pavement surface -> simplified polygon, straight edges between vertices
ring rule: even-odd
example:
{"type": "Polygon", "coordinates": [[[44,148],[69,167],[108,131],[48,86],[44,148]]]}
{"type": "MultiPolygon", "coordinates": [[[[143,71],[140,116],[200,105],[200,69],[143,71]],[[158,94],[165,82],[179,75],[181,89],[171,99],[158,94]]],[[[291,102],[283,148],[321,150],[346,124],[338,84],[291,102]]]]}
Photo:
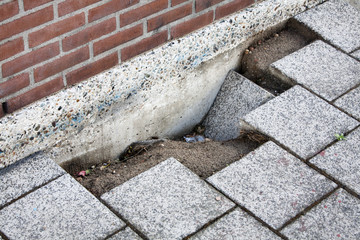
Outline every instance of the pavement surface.
{"type": "Polygon", "coordinates": [[[240,129],[251,129],[267,135],[270,140],[252,152],[206,179],[202,179],[173,158],[167,160],[96,198],[47,156],[41,153],[35,154],[0,171],[0,239],[203,239],[360,239],[360,62],[359,58],[360,44],[360,13],[352,6],[337,0],[327,2],[296,16],[295,20],[319,35],[318,40],[272,64],[270,68],[274,75],[294,86],[276,98],[243,77],[231,72],[215,102],[207,121],[212,134],[216,134],[219,119],[223,119],[229,137],[240,129]],[[240,91],[242,98],[237,97],[240,91]]]}

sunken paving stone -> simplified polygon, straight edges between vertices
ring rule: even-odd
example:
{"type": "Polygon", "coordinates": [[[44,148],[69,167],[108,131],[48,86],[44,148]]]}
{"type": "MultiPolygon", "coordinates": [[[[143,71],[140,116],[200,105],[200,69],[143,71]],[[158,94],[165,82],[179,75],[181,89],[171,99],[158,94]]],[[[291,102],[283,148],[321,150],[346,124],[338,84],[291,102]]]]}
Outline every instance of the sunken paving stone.
{"type": "Polygon", "coordinates": [[[0,211],[0,231],[11,239],[95,239],[104,238],[113,233],[125,225],[117,216],[108,209],[76,181],[70,175],[66,174],[6,207],[0,211]]]}
{"type": "Polygon", "coordinates": [[[340,0],[331,0],[327,2],[307,11],[295,16],[296,20],[305,25],[318,34],[324,39],[333,45],[349,53],[360,47],[360,12],[355,8],[349,4],[340,0]]]}
{"type": "Polygon", "coordinates": [[[347,132],[359,125],[359,122],[352,118],[303,88],[299,86],[294,87],[256,109],[245,116],[244,121],[254,128],[271,137],[291,150],[301,157],[306,159],[314,155],[319,152],[336,139],[334,135],[347,132]]]}
{"type": "Polygon", "coordinates": [[[172,157],[165,161],[108,192],[101,196],[103,200],[141,232],[150,239],[181,239],[196,231],[210,221],[221,215],[234,206],[234,204],[208,185],[196,175],[172,157]]]}
{"type": "Polygon", "coordinates": [[[142,238],[137,235],[131,228],[127,227],[126,228],[113,236],[107,239],[110,240],[142,240],[142,238]]]}
{"type": "Polygon", "coordinates": [[[218,141],[224,141],[237,138],[240,134],[240,118],[259,106],[263,104],[274,97],[273,95],[249,80],[234,71],[230,71],[225,80],[204,122],[205,129],[205,136],[218,141]]]}
{"type": "Polygon", "coordinates": [[[331,101],[335,99],[353,87],[360,82],[360,62],[327,44],[319,40],[277,61],[270,66],[272,73],[284,81],[296,83],[300,84],[326,99],[326,100],[331,101]]]}
{"type": "Polygon", "coordinates": [[[353,53],[352,52],[352,56],[359,60],[360,62],[360,50],[356,51],[353,53]]]}
{"type": "Polygon", "coordinates": [[[360,200],[346,192],[345,190],[339,189],[328,198],[312,209],[293,223],[281,231],[285,235],[291,239],[299,239],[336,240],[340,239],[355,240],[360,239],[360,200]]]}
{"type": "Polygon", "coordinates": [[[342,109],[353,116],[359,120],[360,120],[360,86],[359,86],[335,101],[335,105],[342,109]]]}
{"type": "Polygon", "coordinates": [[[330,175],[341,182],[348,187],[355,190],[360,197],[360,127],[353,132],[347,136],[345,140],[340,141],[323,151],[312,159],[311,158],[310,162],[318,167],[323,170],[330,175]]]}
{"type": "Polygon", "coordinates": [[[0,207],[9,202],[15,199],[37,187],[42,185],[59,176],[65,174],[65,171],[61,168],[53,161],[46,156],[40,153],[38,153],[24,159],[6,168],[0,170],[0,207]]]}
{"type": "Polygon", "coordinates": [[[266,143],[240,160],[232,164],[221,171],[207,179],[210,183],[240,205],[245,207],[276,230],[301,211],[326,194],[335,188],[336,184],[314,170],[310,168],[304,163],[270,141],[266,143]]]}
{"type": "Polygon", "coordinates": [[[204,240],[237,239],[250,239],[263,240],[282,239],[249,215],[243,211],[239,209],[235,209],[234,211],[221,218],[217,221],[195,235],[189,239],[192,240],[204,240]]]}

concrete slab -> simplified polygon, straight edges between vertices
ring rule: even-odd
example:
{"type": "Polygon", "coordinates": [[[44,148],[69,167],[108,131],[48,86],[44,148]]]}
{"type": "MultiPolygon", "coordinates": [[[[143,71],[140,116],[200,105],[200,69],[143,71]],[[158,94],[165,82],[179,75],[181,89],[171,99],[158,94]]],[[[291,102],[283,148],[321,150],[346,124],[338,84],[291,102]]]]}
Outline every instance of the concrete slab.
{"type": "Polygon", "coordinates": [[[6,168],[0,170],[0,207],[9,202],[15,199],[37,187],[61,175],[65,174],[65,171],[61,168],[53,161],[46,156],[42,154],[38,153],[22,160],[6,168]]]}
{"type": "Polygon", "coordinates": [[[244,116],[252,110],[263,104],[274,97],[272,94],[257,85],[236,72],[231,70],[228,74],[210,110],[203,123],[205,127],[205,136],[218,141],[224,141],[234,139],[240,136],[240,118],[244,116]]]}
{"type": "Polygon", "coordinates": [[[114,210],[118,212],[149,239],[181,239],[194,232],[211,220],[221,215],[235,205],[208,185],[197,176],[173,158],[172,157],[147,171],[135,177],[101,196],[114,210]]]}
{"type": "Polygon", "coordinates": [[[305,208],[336,187],[336,184],[319,174],[304,163],[287,152],[272,142],[267,142],[259,148],[228,167],[208,178],[209,182],[239,204],[243,206],[274,228],[277,229],[305,208]]]}
{"type": "Polygon", "coordinates": [[[113,236],[107,239],[110,240],[142,240],[142,238],[137,235],[131,228],[127,227],[126,228],[113,236]]]}
{"type": "Polygon", "coordinates": [[[237,208],[232,212],[221,218],[217,221],[195,235],[189,239],[192,240],[202,240],[229,239],[248,239],[265,240],[282,239],[249,215],[240,209],[237,208]]]}
{"type": "Polygon", "coordinates": [[[334,104],[348,113],[359,120],[360,120],[360,87],[357,87],[348,93],[337,100],[336,100],[334,104]]]}
{"type": "Polygon", "coordinates": [[[360,50],[353,52],[351,55],[357,59],[360,60],[360,50]]]}
{"type": "Polygon", "coordinates": [[[321,151],[327,145],[336,139],[334,134],[345,133],[353,129],[360,124],[359,122],[332,106],[323,100],[315,96],[300,86],[295,86],[279,96],[261,106],[245,116],[244,121],[256,129],[273,138],[296,153],[299,156],[306,159],[321,151]]]}
{"type": "Polygon", "coordinates": [[[353,87],[360,82],[360,63],[351,57],[323,42],[319,40],[281,59],[270,65],[271,72],[284,81],[301,84],[327,100],[332,101],[353,87]]]}
{"type": "Polygon", "coordinates": [[[296,20],[304,24],[315,32],[322,36],[322,37],[333,45],[349,53],[360,47],[360,14],[357,9],[348,3],[338,0],[330,0],[314,8],[295,16],[296,20]]]}
{"type": "Polygon", "coordinates": [[[321,240],[356,239],[360,239],[360,219],[359,215],[360,211],[360,200],[351,195],[341,188],[333,194],[296,221],[284,229],[282,233],[291,239],[316,239],[321,240]]]}
{"type": "Polygon", "coordinates": [[[312,159],[309,161],[318,167],[322,169],[330,175],[344,184],[350,188],[356,191],[359,196],[360,196],[360,133],[360,128],[359,128],[347,136],[346,140],[340,141],[323,151],[312,159]]]}
{"type": "Polygon", "coordinates": [[[66,174],[6,207],[0,211],[0,231],[11,239],[95,239],[104,238],[119,229],[125,225],[121,220],[101,203],[75,180],[70,175],[66,174]]]}

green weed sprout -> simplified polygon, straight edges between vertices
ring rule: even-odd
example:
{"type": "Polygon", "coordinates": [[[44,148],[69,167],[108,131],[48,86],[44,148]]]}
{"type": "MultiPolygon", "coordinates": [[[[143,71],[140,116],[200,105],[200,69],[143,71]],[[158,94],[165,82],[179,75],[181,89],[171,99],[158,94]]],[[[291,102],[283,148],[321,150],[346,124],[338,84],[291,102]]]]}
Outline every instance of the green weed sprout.
{"type": "Polygon", "coordinates": [[[344,134],[335,134],[335,136],[339,142],[340,141],[347,139],[344,137],[344,134]]]}

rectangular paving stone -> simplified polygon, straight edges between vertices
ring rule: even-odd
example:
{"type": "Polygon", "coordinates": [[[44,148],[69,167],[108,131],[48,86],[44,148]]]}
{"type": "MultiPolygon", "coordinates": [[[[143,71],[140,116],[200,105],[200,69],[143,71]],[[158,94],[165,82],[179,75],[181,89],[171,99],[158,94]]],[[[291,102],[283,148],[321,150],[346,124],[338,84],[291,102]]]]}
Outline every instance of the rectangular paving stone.
{"type": "Polygon", "coordinates": [[[275,229],[279,228],[294,216],[321,197],[335,188],[336,184],[314,170],[310,168],[304,163],[287,152],[272,142],[267,142],[256,150],[219,172],[208,178],[208,182],[224,193],[240,205],[245,207],[268,224],[275,229]]]}
{"type": "Polygon", "coordinates": [[[351,195],[342,189],[340,189],[323,201],[304,215],[281,231],[286,236],[290,239],[307,239],[330,240],[347,239],[345,240],[356,239],[360,239],[360,200],[351,195]]]}
{"type": "Polygon", "coordinates": [[[126,228],[113,236],[107,239],[110,240],[142,240],[142,238],[137,235],[131,228],[127,227],[126,228]]]}
{"type": "Polygon", "coordinates": [[[15,202],[4,208],[0,212],[0,231],[11,239],[22,239],[26,240],[33,239],[95,239],[104,238],[119,229],[125,225],[122,221],[76,181],[70,175],[66,174],[15,202]]]}
{"type": "MultiPolygon", "coordinates": [[[[336,100],[334,104],[338,107],[350,114],[354,117],[360,120],[360,87],[357,87],[337,100],[336,100]]],[[[360,74],[359,77],[360,79],[360,74]]]]}
{"type": "Polygon", "coordinates": [[[37,187],[61,175],[65,174],[65,171],[60,167],[52,160],[46,156],[40,153],[38,153],[22,160],[6,168],[0,170],[0,207],[9,202],[15,199],[37,187]]]}
{"type": "Polygon", "coordinates": [[[331,101],[343,94],[353,87],[360,83],[360,62],[327,44],[319,40],[271,64],[270,68],[272,73],[285,81],[300,84],[329,101],[331,101]]]}
{"type": "Polygon", "coordinates": [[[345,140],[340,141],[323,151],[312,159],[309,161],[312,163],[336,179],[337,179],[345,185],[354,190],[360,195],[360,128],[359,128],[347,136],[345,140]]]}
{"type": "Polygon", "coordinates": [[[219,239],[217,240],[226,239],[244,239],[269,240],[282,239],[249,215],[240,209],[237,208],[232,212],[221,218],[217,221],[195,235],[189,239],[192,240],[212,240],[219,239]]]}
{"type": "Polygon", "coordinates": [[[359,122],[337,109],[323,100],[310,93],[310,92],[299,86],[295,86],[251,112],[244,117],[244,121],[252,127],[273,138],[296,153],[299,156],[306,159],[321,151],[326,146],[336,139],[334,135],[347,132],[359,125],[359,122]]]}
{"type": "Polygon", "coordinates": [[[328,41],[333,45],[349,53],[360,47],[360,12],[354,7],[347,3],[340,0],[330,0],[314,8],[300,14],[294,17],[296,20],[305,25],[318,34],[324,39],[328,41]]]}
{"type": "Polygon", "coordinates": [[[351,55],[360,61],[360,50],[356,50],[358,51],[353,52],[351,55]]]}
{"type": "Polygon", "coordinates": [[[205,136],[218,141],[224,141],[237,138],[240,134],[240,118],[259,106],[263,104],[274,97],[272,94],[234,71],[230,71],[227,76],[215,100],[204,121],[205,131],[205,136]]]}
{"type": "Polygon", "coordinates": [[[224,213],[234,206],[234,204],[217,191],[213,189],[197,176],[172,157],[165,161],[108,192],[102,195],[101,198],[149,239],[181,239],[196,231],[210,221],[224,213]]]}

